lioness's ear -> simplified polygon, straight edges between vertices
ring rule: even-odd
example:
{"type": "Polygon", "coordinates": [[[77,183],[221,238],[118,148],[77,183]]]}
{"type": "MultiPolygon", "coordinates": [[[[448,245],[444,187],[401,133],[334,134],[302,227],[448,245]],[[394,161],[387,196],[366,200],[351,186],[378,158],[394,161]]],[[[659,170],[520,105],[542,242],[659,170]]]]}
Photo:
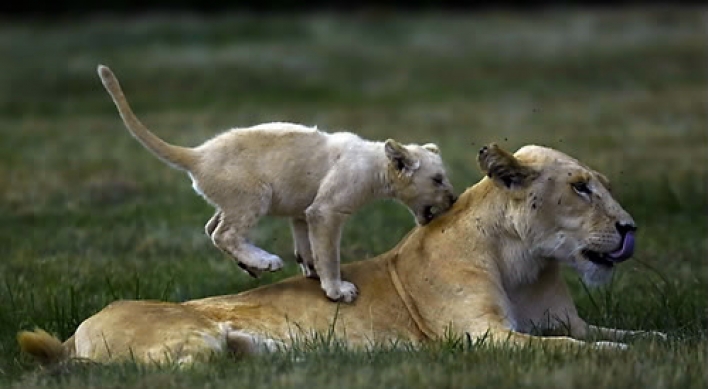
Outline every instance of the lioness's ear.
{"type": "Polygon", "coordinates": [[[440,153],[438,146],[433,143],[427,143],[422,146],[424,149],[439,155],[440,153]]]}
{"type": "Polygon", "coordinates": [[[387,157],[393,164],[396,169],[397,170],[409,175],[419,168],[420,162],[411,155],[411,154],[404,146],[392,139],[385,140],[385,153],[387,157]]]}
{"type": "Polygon", "coordinates": [[[478,155],[478,163],[481,169],[485,174],[496,182],[503,185],[508,188],[518,188],[525,187],[531,183],[538,175],[537,171],[530,167],[522,165],[512,154],[502,149],[494,143],[481,148],[478,155]]]}

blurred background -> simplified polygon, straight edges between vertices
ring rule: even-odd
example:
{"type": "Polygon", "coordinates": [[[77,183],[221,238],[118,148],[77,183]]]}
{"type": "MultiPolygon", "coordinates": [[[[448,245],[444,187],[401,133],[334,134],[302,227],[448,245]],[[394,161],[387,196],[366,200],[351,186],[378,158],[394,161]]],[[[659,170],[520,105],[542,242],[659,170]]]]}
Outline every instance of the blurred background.
{"type": "Polygon", "coordinates": [[[428,0],[412,0],[408,1],[390,0],[364,0],[353,2],[318,0],[299,1],[291,0],[259,0],[221,1],[171,0],[128,0],[108,2],[99,2],[83,0],[67,0],[60,2],[33,0],[18,2],[4,2],[0,9],[10,14],[21,15],[55,17],[59,15],[90,15],[100,12],[141,13],[146,11],[169,12],[180,11],[204,13],[236,12],[249,11],[262,12],[307,11],[357,11],[377,9],[400,10],[404,9],[420,11],[439,10],[459,10],[463,11],[489,9],[514,9],[533,10],[550,7],[592,7],[613,8],[631,6],[700,5],[702,1],[618,0],[601,0],[597,1],[581,0],[527,0],[474,1],[428,0]]]}
{"type": "MultiPolygon", "coordinates": [[[[558,148],[608,175],[616,195],[639,223],[637,258],[622,265],[609,292],[623,299],[593,299],[572,273],[567,274],[583,315],[604,325],[704,333],[707,321],[704,298],[708,275],[708,187],[708,75],[707,7],[701,4],[644,2],[493,2],[468,4],[430,1],[341,3],[277,1],[209,2],[180,1],[46,2],[4,2],[0,19],[0,299],[0,373],[18,369],[14,331],[38,325],[63,336],[71,334],[81,320],[116,298],[160,298],[174,301],[239,291],[297,273],[286,220],[265,218],[250,235],[257,244],[287,260],[286,270],[253,281],[211,244],[202,230],[213,209],[192,191],[187,175],[164,165],[129,136],[95,72],[98,63],[112,67],[136,113],[159,136],[177,145],[196,145],[222,130],[270,121],[294,121],[329,131],[349,130],[371,139],[438,143],[458,193],[481,178],[474,159],[479,146],[492,140],[513,151],[529,142],[558,148]],[[614,315],[630,308],[635,315],[614,315]]],[[[379,201],[349,219],[342,241],[342,261],[360,260],[389,250],[413,225],[413,218],[398,204],[379,201]]]]}

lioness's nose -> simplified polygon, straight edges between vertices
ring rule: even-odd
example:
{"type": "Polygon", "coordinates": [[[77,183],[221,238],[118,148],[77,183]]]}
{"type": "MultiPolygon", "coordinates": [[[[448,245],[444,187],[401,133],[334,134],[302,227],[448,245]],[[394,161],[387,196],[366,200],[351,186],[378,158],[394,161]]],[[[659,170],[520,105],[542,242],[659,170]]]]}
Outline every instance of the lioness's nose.
{"type": "Polygon", "coordinates": [[[617,222],[616,227],[618,231],[621,235],[625,235],[626,233],[635,231],[637,230],[637,226],[633,223],[617,222]]]}

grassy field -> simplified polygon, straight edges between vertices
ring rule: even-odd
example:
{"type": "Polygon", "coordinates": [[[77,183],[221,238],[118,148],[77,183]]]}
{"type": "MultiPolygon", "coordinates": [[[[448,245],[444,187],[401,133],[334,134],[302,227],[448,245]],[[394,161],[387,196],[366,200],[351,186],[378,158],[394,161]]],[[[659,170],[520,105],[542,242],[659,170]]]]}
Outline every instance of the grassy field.
{"type": "MultiPolygon", "coordinates": [[[[705,294],[708,289],[708,51],[706,29],[708,8],[601,11],[568,10],[521,15],[512,13],[396,15],[382,14],[252,17],[228,15],[206,19],[182,15],[155,15],[136,19],[96,18],[49,23],[0,23],[0,368],[0,386],[23,388],[301,387],[384,388],[463,387],[530,388],[704,388],[708,382],[708,305],[705,294]],[[254,281],[210,244],[202,229],[213,210],[193,192],[187,176],[160,163],[126,133],[94,70],[98,62],[112,66],[139,116],[161,136],[177,144],[193,145],[226,128],[279,120],[302,122],[330,130],[347,129],[376,140],[394,137],[407,142],[436,142],[440,146],[458,192],[481,178],[473,159],[479,146],[493,140],[512,150],[530,142],[557,147],[609,175],[622,202],[640,224],[636,259],[623,264],[609,287],[587,291],[571,271],[566,274],[583,317],[596,324],[628,328],[656,329],[669,333],[668,342],[633,341],[629,352],[614,354],[586,351],[563,353],[531,348],[513,351],[471,345],[452,339],[418,351],[377,350],[354,354],[331,344],[235,362],[225,358],[206,368],[183,372],[126,365],[42,371],[17,349],[16,331],[39,326],[66,339],[81,321],[117,298],[155,298],[175,301],[240,291],[297,273],[286,221],[265,218],[251,235],[259,245],[289,260],[284,271],[254,281]]],[[[343,261],[359,260],[389,250],[414,224],[406,209],[392,202],[379,202],[356,214],[346,226],[342,242],[343,261]]]]}

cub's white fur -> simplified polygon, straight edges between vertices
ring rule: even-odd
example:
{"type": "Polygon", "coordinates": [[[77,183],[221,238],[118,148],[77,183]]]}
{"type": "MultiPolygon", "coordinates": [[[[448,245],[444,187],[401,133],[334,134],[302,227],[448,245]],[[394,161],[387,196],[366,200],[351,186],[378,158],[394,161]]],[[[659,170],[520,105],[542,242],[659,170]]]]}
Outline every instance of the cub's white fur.
{"type": "Polygon", "coordinates": [[[355,284],[342,280],[340,275],[339,244],[342,227],[347,217],[364,205],[376,199],[393,198],[408,206],[419,224],[425,224],[454,204],[455,197],[437,146],[431,143],[423,145],[403,145],[391,139],[384,142],[367,141],[349,132],[326,133],[313,128],[291,123],[269,123],[227,131],[191,149],[166,143],[148,130],[133,113],[116,78],[109,68],[99,65],[98,73],[130,133],[157,157],[175,168],[189,172],[195,190],[216,208],[216,214],[206,223],[205,230],[217,247],[237,260],[240,267],[254,277],[263,270],[276,271],[284,265],[280,258],[253,245],[246,239],[245,234],[265,214],[290,217],[296,258],[306,276],[320,278],[322,288],[330,299],[351,302],[358,294],[355,284]]]}

